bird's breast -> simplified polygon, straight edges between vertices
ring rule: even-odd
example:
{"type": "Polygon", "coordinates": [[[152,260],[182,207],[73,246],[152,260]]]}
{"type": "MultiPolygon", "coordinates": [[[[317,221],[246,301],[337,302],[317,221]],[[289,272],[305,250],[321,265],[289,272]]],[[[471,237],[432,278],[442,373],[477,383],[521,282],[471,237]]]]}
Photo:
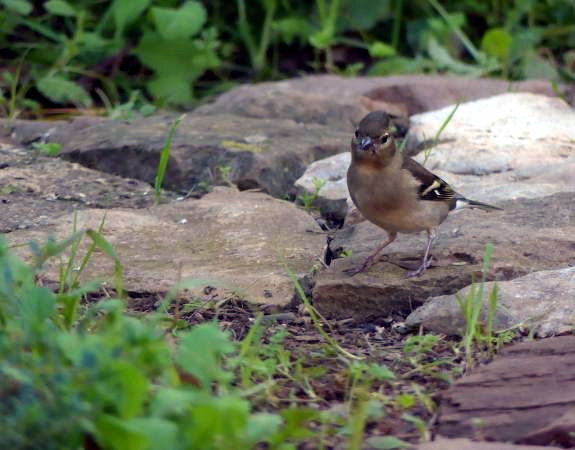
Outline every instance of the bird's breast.
{"type": "Polygon", "coordinates": [[[442,202],[431,202],[418,200],[416,186],[413,182],[412,177],[400,178],[405,174],[400,171],[390,173],[362,170],[352,165],[348,171],[348,185],[351,197],[355,205],[365,218],[371,222],[388,231],[407,233],[419,232],[434,227],[446,218],[448,207],[443,208],[442,202]]]}

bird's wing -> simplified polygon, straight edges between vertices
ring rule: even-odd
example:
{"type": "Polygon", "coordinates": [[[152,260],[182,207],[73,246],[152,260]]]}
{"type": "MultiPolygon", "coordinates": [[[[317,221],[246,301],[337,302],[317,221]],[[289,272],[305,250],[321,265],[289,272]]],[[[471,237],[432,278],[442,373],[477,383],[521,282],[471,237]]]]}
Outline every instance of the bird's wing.
{"type": "Polygon", "coordinates": [[[408,157],[405,157],[403,163],[403,169],[408,170],[411,174],[420,184],[418,192],[418,197],[423,200],[440,201],[445,201],[449,202],[451,207],[455,207],[456,200],[459,196],[449,184],[414,160],[408,157]]]}

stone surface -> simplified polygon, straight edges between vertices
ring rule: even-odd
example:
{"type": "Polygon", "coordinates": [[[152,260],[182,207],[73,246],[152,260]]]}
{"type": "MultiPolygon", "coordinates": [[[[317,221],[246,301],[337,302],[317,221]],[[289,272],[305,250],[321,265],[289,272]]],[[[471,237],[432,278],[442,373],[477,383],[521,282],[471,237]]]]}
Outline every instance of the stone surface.
{"type": "MultiPolygon", "coordinates": [[[[455,174],[444,170],[436,169],[434,173],[446,180],[459,192],[469,198],[476,199],[486,199],[490,202],[497,202],[514,199],[543,197],[562,192],[575,192],[575,155],[567,158],[561,163],[543,164],[515,171],[509,171],[482,176],[455,174]]],[[[320,192],[316,203],[325,215],[338,218],[344,217],[353,205],[347,188],[346,174],[352,157],[348,151],[312,163],[295,184],[300,194],[304,192],[309,193],[314,192],[314,177],[327,180],[326,184],[320,192]]],[[[423,157],[415,157],[421,161],[423,157]]]]}
{"type": "Polygon", "coordinates": [[[199,115],[228,113],[257,118],[282,118],[304,123],[318,123],[328,125],[338,130],[352,129],[367,112],[377,109],[384,109],[396,115],[410,115],[441,108],[454,103],[463,98],[465,102],[512,91],[531,92],[552,96],[556,95],[548,82],[542,81],[512,82],[490,79],[475,79],[459,77],[415,75],[382,77],[363,77],[345,78],[329,75],[321,75],[298,78],[276,82],[261,83],[254,85],[243,85],[219,96],[212,102],[196,109],[193,113],[199,115]]]}
{"type": "Polygon", "coordinates": [[[507,444],[499,442],[475,442],[465,438],[453,439],[438,438],[436,440],[420,444],[415,448],[418,450],[551,450],[560,448],[560,447],[521,445],[507,444]]]}
{"type": "Polygon", "coordinates": [[[559,269],[575,265],[575,196],[567,192],[543,198],[517,200],[498,203],[505,210],[488,213],[474,209],[451,214],[440,228],[440,234],[432,252],[438,262],[421,277],[405,279],[405,270],[395,265],[405,258],[419,264],[425,245],[425,233],[401,236],[382,253],[391,262],[379,262],[366,272],[350,277],[344,270],[363,261],[385,238],[385,232],[366,221],[338,231],[329,244],[329,252],[335,257],[344,249],[350,250],[353,256],[333,260],[329,268],[319,274],[313,292],[314,304],[327,317],[343,318],[352,317],[358,320],[372,320],[393,313],[409,314],[429,297],[454,293],[480,278],[483,255],[486,243],[493,242],[494,250],[488,280],[509,280],[538,270],[559,269]]]}
{"type": "MultiPolygon", "coordinates": [[[[275,199],[263,193],[239,192],[224,188],[219,188],[199,200],[187,200],[144,210],[110,209],[106,211],[93,209],[78,212],[78,228],[97,228],[105,212],[106,218],[103,234],[115,248],[124,266],[124,285],[127,290],[140,293],[164,293],[180,280],[196,279],[198,286],[191,290],[193,295],[201,296],[207,285],[217,288],[215,292],[210,288],[210,298],[225,298],[236,295],[251,302],[281,304],[289,303],[294,293],[294,287],[282,263],[282,257],[296,275],[301,277],[309,273],[322,258],[325,247],[325,237],[315,222],[307,213],[287,202],[275,199]]],[[[17,231],[6,235],[9,244],[22,244],[34,239],[44,241],[49,232],[60,238],[67,236],[72,232],[72,217],[65,215],[40,231],[17,231]]],[[[113,262],[101,253],[95,253],[92,259],[85,278],[111,281],[113,274],[113,262]]],[[[44,277],[51,282],[58,277],[58,261],[45,268],[44,277]]]]}
{"type": "Polygon", "coordinates": [[[298,194],[314,194],[316,191],[316,179],[325,181],[324,185],[318,193],[314,206],[320,209],[323,216],[337,220],[343,221],[349,209],[353,208],[353,203],[349,195],[346,175],[351,159],[351,153],[345,152],[314,162],[308,167],[305,172],[295,183],[298,194]]]}
{"type": "Polygon", "coordinates": [[[512,199],[545,197],[560,192],[575,192],[575,155],[565,159],[562,163],[547,164],[543,161],[537,166],[530,167],[524,170],[509,171],[482,176],[466,175],[460,175],[440,170],[434,170],[435,173],[447,181],[466,197],[474,199],[487,199],[491,202],[495,202],[512,199]]]}
{"type": "MultiPolygon", "coordinates": [[[[0,232],[5,233],[19,229],[36,227],[48,224],[55,217],[74,210],[90,208],[124,207],[137,208],[147,207],[153,204],[153,189],[146,183],[137,180],[124,178],[99,172],[56,158],[51,158],[39,155],[29,150],[19,148],[11,143],[0,143],[0,232]]],[[[163,192],[163,199],[175,198],[173,194],[163,192]]]]}
{"type": "MultiPolygon", "coordinates": [[[[500,96],[469,103],[462,104],[442,135],[442,142],[434,149],[425,165],[455,187],[457,191],[468,197],[494,202],[511,199],[543,197],[562,192],[575,192],[575,116],[575,112],[561,100],[529,94],[505,94],[500,96]],[[507,115],[509,110],[517,119],[511,119],[507,115]]],[[[339,218],[345,215],[351,203],[345,180],[346,174],[350,161],[350,155],[348,151],[312,163],[296,183],[299,192],[314,192],[314,176],[328,181],[320,193],[317,203],[325,215],[339,218]]],[[[408,136],[411,146],[410,152],[416,151],[414,146],[433,137],[447,114],[452,110],[451,106],[445,109],[411,117],[412,126],[408,136]]],[[[421,152],[413,158],[422,163],[426,160],[425,154],[421,152]]]]}
{"type": "MultiPolygon", "coordinates": [[[[566,269],[535,272],[512,280],[497,283],[497,311],[495,316],[494,329],[498,331],[520,324],[542,337],[575,331],[575,266],[566,269]]],[[[466,298],[470,292],[471,286],[461,289],[456,295],[441,296],[429,299],[426,303],[408,316],[405,323],[410,329],[421,326],[425,329],[436,333],[452,335],[464,335],[465,324],[457,297],[466,298]]],[[[489,295],[493,288],[493,283],[486,283],[484,287],[484,311],[483,316],[485,319],[489,295]]]]}
{"type": "MultiPolygon", "coordinates": [[[[196,191],[206,184],[210,185],[225,184],[230,181],[242,189],[260,188],[277,197],[283,198],[292,191],[295,180],[300,177],[311,162],[346,150],[352,128],[340,131],[318,124],[302,125],[288,119],[257,119],[228,115],[210,115],[206,116],[189,116],[183,119],[174,136],[164,186],[168,189],[183,191],[196,191]],[[228,181],[220,169],[229,170],[228,181]]],[[[62,158],[100,171],[153,183],[156,175],[160,153],[163,148],[168,129],[175,117],[155,116],[130,122],[91,118],[81,118],[70,121],[46,122],[15,121],[12,133],[13,139],[25,144],[41,139],[62,144],[62,158]]]]}
{"type": "Polygon", "coordinates": [[[524,444],[549,445],[559,445],[571,448],[575,445],[573,413],[575,406],[575,336],[564,336],[536,341],[528,341],[507,347],[491,364],[475,369],[473,373],[460,379],[444,393],[441,403],[438,431],[440,435],[450,437],[473,437],[479,435],[488,440],[520,442],[524,444]]]}
{"type": "MultiPolygon", "coordinates": [[[[524,170],[541,165],[560,164],[570,157],[575,157],[575,111],[560,99],[526,93],[509,93],[489,98],[461,104],[457,111],[441,135],[439,144],[432,152],[426,167],[434,170],[439,169],[458,174],[482,175],[510,171],[524,170]]],[[[408,136],[408,142],[422,142],[433,137],[454,107],[450,106],[439,110],[411,117],[411,124],[408,136]]]]}

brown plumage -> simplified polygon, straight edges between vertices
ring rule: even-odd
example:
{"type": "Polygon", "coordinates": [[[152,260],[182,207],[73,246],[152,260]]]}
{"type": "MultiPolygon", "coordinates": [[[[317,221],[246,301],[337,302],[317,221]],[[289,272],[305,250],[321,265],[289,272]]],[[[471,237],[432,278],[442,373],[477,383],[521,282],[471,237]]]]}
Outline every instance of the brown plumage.
{"type": "Polygon", "coordinates": [[[396,148],[395,141],[389,130],[389,118],[384,111],[374,111],[365,116],[360,123],[351,142],[352,161],[347,174],[347,183],[353,202],[366,219],[384,229],[388,234],[388,239],[384,242],[358,267],[349,271],[353,274],[366,270],[374,263],[379,252],[396,239],[398,233],[410,233],[428,231],[428,240],[421,265],[414,272],[409,272],[408,276],[418,276],[424,273],[432,261],[429,255],[433,242],[437,235],[437,226],[443,222],[451,210],[464,207],[477,208],[488,210],[501,209],[487,204],[467,199],[453,190],[446,182],[409,157],[404,157],[396,148]]]}

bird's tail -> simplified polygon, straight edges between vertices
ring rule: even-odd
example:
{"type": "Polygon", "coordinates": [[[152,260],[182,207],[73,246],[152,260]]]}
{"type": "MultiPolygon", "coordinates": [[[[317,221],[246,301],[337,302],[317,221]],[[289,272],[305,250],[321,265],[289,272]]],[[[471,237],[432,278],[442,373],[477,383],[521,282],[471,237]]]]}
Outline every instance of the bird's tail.
{"type": "Polygon", "coordinates": [[[457,204],[456,208],[474,208],[481,209],[486,211],[499,210],[503,210],[503,208],[498,207],[477,201],[466,199],[468,198],[457,198],[457,204]]]}

